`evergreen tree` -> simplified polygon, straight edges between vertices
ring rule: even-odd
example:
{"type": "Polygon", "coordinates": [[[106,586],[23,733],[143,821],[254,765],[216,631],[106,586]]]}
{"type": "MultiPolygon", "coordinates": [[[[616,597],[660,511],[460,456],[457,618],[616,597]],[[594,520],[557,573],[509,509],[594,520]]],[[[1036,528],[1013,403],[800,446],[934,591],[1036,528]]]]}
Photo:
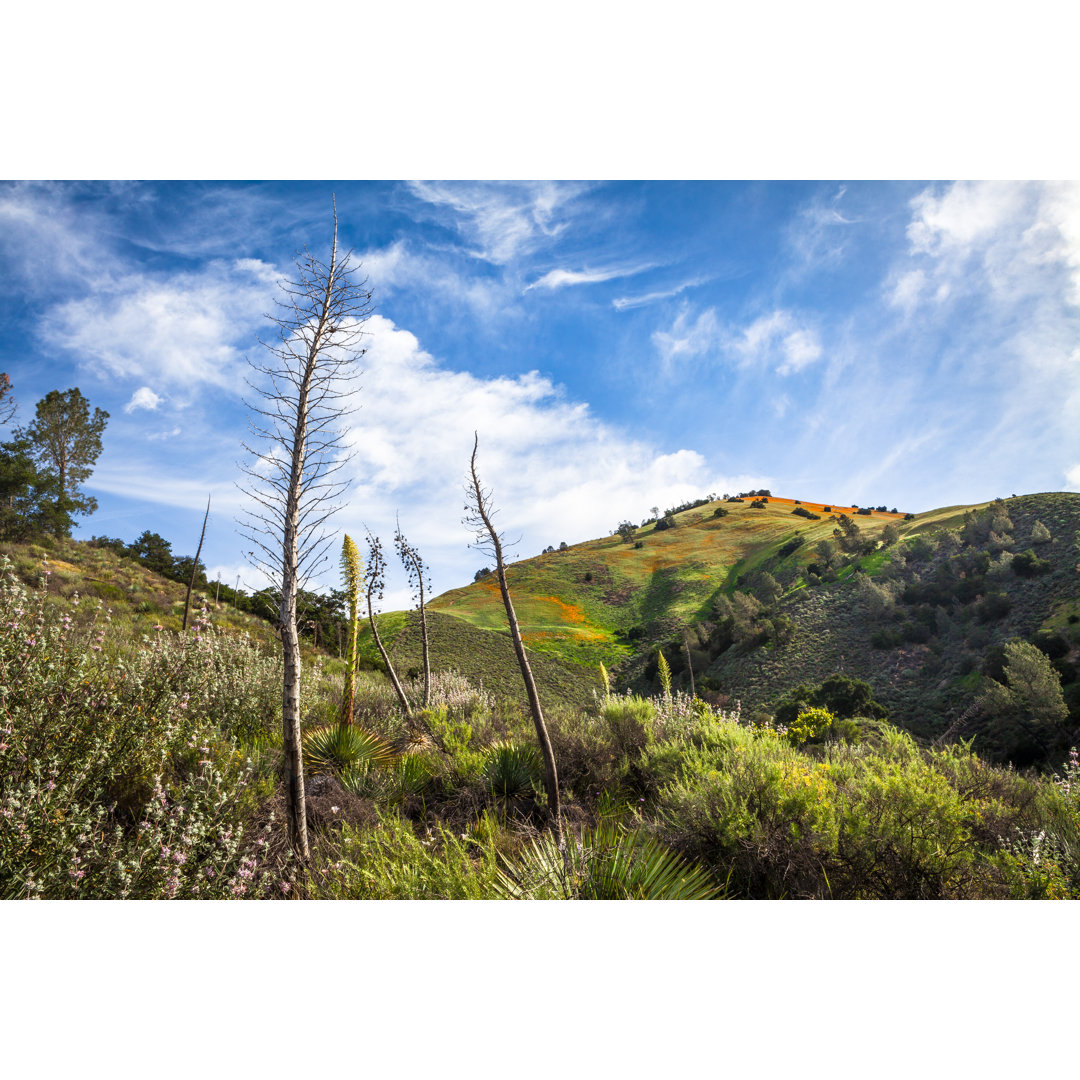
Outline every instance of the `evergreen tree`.
{"type": "Polygon", "coordinates": [[[15,430],[16,439],[27,441],[29,454],[40,470],[57,481],[57,495],[60,509],[68,514],[90,514],[97,508],[96,500],[80,491],[80,487],[89,477],[102,448],[101,437],[110,414],[97,407],[91,417],[89,401],[75,388],[64,392],[52,390],[36,406],[35,420],[27,427],[15,430]]]}

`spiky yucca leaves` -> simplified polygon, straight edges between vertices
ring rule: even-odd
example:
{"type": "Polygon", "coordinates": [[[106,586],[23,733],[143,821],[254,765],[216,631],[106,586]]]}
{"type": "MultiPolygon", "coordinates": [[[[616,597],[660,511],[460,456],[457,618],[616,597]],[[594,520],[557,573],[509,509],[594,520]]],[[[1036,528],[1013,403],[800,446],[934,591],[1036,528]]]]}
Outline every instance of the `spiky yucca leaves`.
{"type": "Polygon", "coordinates": [[[532,793],[534,785],[541,777],[541,760],[539,752],[535,746],[519,744],[509,741],[498,741],[488,749],[484,772],[488,788],[497,797],[511,799],[522,798],[532,793]]]}
{"type": "Polygon", "coordinates": [[[714,884],[701,868],[690,865],[642,830],[624,830],[615,822],[605,819],[593,829],[583,833],[578,841],[568,837],[565,856],[549,834],[532,839],[514,863],[504,859],[497,873],[496,890],[500,897],[509,899],[660,900],[698,900],[722,898],[724,890],[714,884]]]}
{"type": "Polygon", "coordinates": [[[309,728],[303,735],[303,751],[305,764],[310,772],[335,772],[342,773],[358,768],[387,767],[394,761],[395,754],[391,746],[377,734],[357,725],[333,724],[309,728]]]}
{"type": "Polygon", "coordinates": [[[438,765],[422,752],[406,751],[385,764],[364,759],[338,773],[339,781],[345,789],[359,796],[371,798],[391,804],[399,802],[406,797],[421,794],[437,773],[438,765]]]}
{"type": "Polygon", "coordinates": [[[342,714],[342,722],[350,725],[353,721],[355,702],[356,659],[359,623],[359,598],[362,575],[362,563],[356,543],[345,533],[340,564],[344,580],[348,613],[348,632],[346,654],[345,690],[342,714]]]}

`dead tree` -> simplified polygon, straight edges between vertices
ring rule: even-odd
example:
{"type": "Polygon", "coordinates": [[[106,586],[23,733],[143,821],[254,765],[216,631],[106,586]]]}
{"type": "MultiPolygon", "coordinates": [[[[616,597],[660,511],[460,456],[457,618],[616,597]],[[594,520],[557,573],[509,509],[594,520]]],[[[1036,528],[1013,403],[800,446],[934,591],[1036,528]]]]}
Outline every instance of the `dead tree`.
{"type": "Polygon", "coordinates": [[[543,715],[537,689],[523,643],[507,582],[503,550],[503,537],[495,528],[493,517],[497,512],[491,505],[492,491],[483,487],[477,473],[478,434],[474,433],[474,445],[470,466],[470,479],[466,486],[466,516],[463,521],[474,533],[477,539],[474,546],[495,559],[497,575],[514,649],[525,685],[533,720],[545,767],[545,786],[553,818],[556,841],[560,850],[565,851],[560,799],[555,758],[543,715]]]}
{"type": "Polygon", "coordinates": [[[208,501],[199,542],[193,562],[192,570],[186,592],[184,612],[182,623],[182,632],[186,632],[186,628],[189,614],[191,595],[198,570],[199,562],[207,525],[210,502],[210,495],[208,501]]]}
{"type": "Polygon", "coordinates": [[[425,596],[425,581],[428,570],[421,557],[417,548],[409,544],[400,528],[400,522],[397,520],[394,541],[400,558],[404,566],[418,602],[421,627],[423,667],[423,690],[422,707],[427,708],[429,704],[430,686],[430,672],[429,643],[426,619],[425,596]]]}
{"type": "Polygon", "coordinates": [[[385,562],[380,539],[368,531],[368,544],[369,556],[364,571],[365,593],[369,621],[374,639],[406,718],[412,720],[411,706],[394,669],[391,659],[382,641],[378,628],[375,609],[375,600],[382,600],[385,581],[385,562]]]}
{"type": "Polygon", "coordinates": [[[297,619],[297,592],[324,561],[330,537],[322,529],[348,484],[336,476],[344,464],[342,419],[350,410],[351,380],[357,376],[363,325],[372,312],[371,293],[351,255],[338,252],[338,221],[334,205],[332,245],[326,262],[305,251],[296,257],[296,278],[284,281],[278,314],[267,316],[275,325],[275,339],[263,343],[271,357],[264,365],[250,363],[256,376],[248,381],[258,399],[249,403],[254,448],[244,444],[255,460],[243,469],[248,479],[243,489],[259,508],[249,512],[240,532],[254,545],[248,556],[271,580],[279,598],[278,617],[284,659],[283,718],[287,824],[290,845],[303,861],[309,858],[301,740],[300,705],[301,665],[297,619]]]}

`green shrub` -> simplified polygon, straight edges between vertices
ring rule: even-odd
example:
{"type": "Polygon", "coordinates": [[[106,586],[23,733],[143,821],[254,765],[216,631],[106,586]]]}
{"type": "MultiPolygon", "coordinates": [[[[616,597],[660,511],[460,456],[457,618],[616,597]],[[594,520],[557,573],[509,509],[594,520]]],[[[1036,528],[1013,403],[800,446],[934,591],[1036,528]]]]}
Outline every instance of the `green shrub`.
{"type": "Polygon", "coordinates": [[[115,658],[103,650],[106,617],[100,608],[84,619],[83,603],[48,604],[43,590],[34,595],[12,577],[9,565],[0,564],[0,605],[7,614],[0,631],[0,897],[195,898],[258,895],[283,883],[261,865],[265,837],[251,834],[241,816],[254,770],[227,733],[238,717],[210,714],[212,663],[225,663],[220,641],[209,633],[192,638],[146,641],[115,658]]]}
{"type": "Polygon", "coordinates": [[[507,741],[499,741],[488,748],[485,757],[484,773],[488,789],[495,797],[509,799],[521,799],[532,794],[534,787],[540,779],[542,766],[540,753],[536,746],[507,741]]]}
{"type": "Polygon", "coordinates": [[[318,862],[321,868],[309,874],[308,889],[313,899],[426,900],[480,900],[495,894],[496,870],[494,847],[479,836],[479,831],[461,834],[441,825],[422,829],[419,837],[410,822],[393,813],[384,813],[376,828],[357,830],[346,827],[337,843],[328,840],[318,862]]]}
{"type": "Polygon", "coordinates": [[[820,707],[807,707],[799,711],[795,719],[787,729],[787,738],[793,745],[797,746],[819,736],[834,724],[836,718],[828,709],[820,707]]]}
{"type": "Polygon", "coordinates": [[[691,866],[641,829],[625,830],[609,817],[579,837],[568,836],[566,853],[560,852],[551,834],[546,833],[528,842],[520,856],[514,860],[503,859],[497,874],[496,894],[509,899],[650,900],[698,900],[719,898],[723,892],[701,868],[691,866]]]}

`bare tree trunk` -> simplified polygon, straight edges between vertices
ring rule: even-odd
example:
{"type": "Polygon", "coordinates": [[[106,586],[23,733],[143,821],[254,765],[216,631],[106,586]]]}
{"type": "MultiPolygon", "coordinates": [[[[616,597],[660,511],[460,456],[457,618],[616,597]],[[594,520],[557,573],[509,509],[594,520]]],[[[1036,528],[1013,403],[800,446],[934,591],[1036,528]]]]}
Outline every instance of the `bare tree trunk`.
{"type": "Polygon", "coordinates": [[[263,554],[247,553],[280,590],[277,615],[283,653],[282,725],[285,756],[286,817],[290,845],[302,861],[310,858],[305,801],[300,712],[301,661],[297,613],[297,594],[321,560],[330,538],[320,531],[349,482],[328,479],[344,466],[343,433],[337,423],[351,408],[346,385],[355,359],[364,352],[358,346],[370,308],[371,293],[364,282],[353,281],[350,254],[339,258],[336,204],[330,259],[325,263],[305,251],[297,260],[298,280],[283,282],[282,314],[270,317],[277,327],[277,344],[266,344],[273,359],[268,365],[250,365],[267,383],[259,386],[249,382],[262,399],[261,406],[248,403],[256,419],[250,423],[253,434],[270,445],[269,452],[245,446],[257,461],[245,471],[252,486],[244,489],[260,509],[246,512],[249,523],[240,531],[263,554]]]}
{"type": "Polygon", "coordinates": [[[473,503],[469,508],[475,521],[486,536],[485,543],[490,545],[495,558],[497,575],[515,653],[524,682],[532,716],[545,767],[545,787],[554,822],[555,837],[560,850],[565,852],[565,842],[561,814],[561,806],[555,758],[543,714],[536,685],[523,643],[507,583],[501,538],[492,521],[489,505],[490,492],[483,489],[476,470],[476,460],[479,436],[474,434],[474,447],[470,464],[471,484],[468,494],[473,503]]]}
{"type": "Polygon", "coordinates": [[[424,586],[426,569],[418,549],[409,543],[402,532],[398,521],[395,534],[395,544],[402,562],[406,569],[410,581],[418,591],[414,594],[418,600],[422,639],[423,673],[423,689],[422,708],[428,708],[430,693],[430,664],[428,631],[427,627],[424,586]]]}
{"type": "Polygon", "coordinates": [[[210,495],[208,501],[199,542],[193,563],[192,571],[186,592],[184,614],[182,622],[182,632],[186,632],[186,628],[189,615],[190,601],[205,535],[210,503],[210,495]]]}
{"type": "Polygon", "coordinates": [[[696,697],[696,693],[690,648],[688,639],[688,635],[684,630],[684,645],[687,657],[688,669],[690,677],[690,682],[691,698],[696,697]]]}
{"type": "Polygon", "coordinates": [[[412,715],[411,707],[397,676],[391,659],[382,641],[378,630],[376,618],[373,608],[372,595],[369,589],[367,596],[368,615],[374,639],[381,657],[386,665],[387,671],[406,718],[411,719],[412,715]]]}

